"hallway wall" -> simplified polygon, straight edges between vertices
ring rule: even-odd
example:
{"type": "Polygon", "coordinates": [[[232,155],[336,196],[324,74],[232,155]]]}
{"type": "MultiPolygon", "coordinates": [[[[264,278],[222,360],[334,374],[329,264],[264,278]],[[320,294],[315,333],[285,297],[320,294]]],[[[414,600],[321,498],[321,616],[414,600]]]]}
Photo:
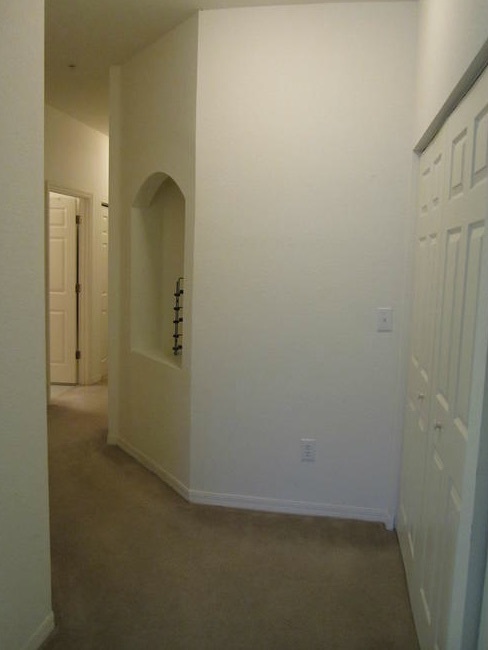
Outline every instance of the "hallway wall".
{"type": "Polygon", "coordinates": [[[201,12],[126,63],[112,78],[114,152],[112,180],[121,221],[113,270],[120,264],[120,358],[119,427],[110,436],[195,501],[382,520],[392,526],[395,511],[403,401],[403,365],[400,361],[406,314],[405,259],[411,224],[409,211],[411,158],[416,34],[416,3],[353,3],[201,12]],[[185,321],[185,350],[182,371],[131,348],[130,323],[131,207],[142,183],[155,171],[171,174],[187,198],[186,271],[192,319],[185,321]],[[376,332],[376,307],[394,309],[394,331],[386,334],[376,332]],[[300,462],[300,437],[317,439],[316,463],[300,462]],[[193,247],[193,194],[195,145],[196,149],[196,186],[195,238],[193,247]]]}
{"type": "Polygon", "coordinates": [[[419,38],[418,95],[415,142],[419,140],[441,108],[468,67],[488,38],[488,2],[484,0],[419,0],[419,38]]]}
{"type": "Polygon", "coordinates": [[[45,180],[61,188],[79,191],[93,196],[93,212],[90,216],[89,228],[92,251],[90,263],[90,280],[86,289],[89,293],[89,311],[88,318],[90,325],[89,339],[91,343],[88,383],[99,381],[101,377],[101,328],[102,324],[101,285],[100,279],[101,267],[101,228],[102,202],[108,202],[108,153],[109,142],[107,136],[85,125],[53,107],[45,105],[45,180]]]}
{"type": "Polygon", "coordinates": [[[406,314],[405,255],[410,229],[409,195],[416,40],[416,3],[353,3],[209,11],[200,14],[197,114],[197,157],[192,388],[192,500],[375,519],[392,523],[395,509],[402,413],[403,364],[399,360],[406,314]],[[376,332],[376,307],[391,306],[395,312],[393,333],[376,332]],[[300,438],[316,438],[316,462],[300,462],[300,438]]]}
{"type": "MultiPolygon", "coordinates": [[[[111,432],[109,438],[134,455],[187,496],[189,481],[191,339],[189,335],[191,324],[191,292],[194,202],[196,87],[198,20],[195,16],[173,30],[112,73],[112,100],[111,115],[116,116],[111,123],[111,189],[119,218],[111,233],[112,268],[111,287],[120,282],[119,301],[112,313],[120,312],[117,335],[120,339],[118,384],[110,385],[111,432]],[[186,201],[184,273],[185,278],[184,311],[184,348],[180,366],[171,358],[163,358],[157,350],[142,348],[135,339],[131,326],[138,319],[156,318],[162,306],[151,296],[146,301],[141,294],[151,292],[152,280],[156,285],[163,275],[158,266],[167,246],[153,247],[163,215],[158,211],[161,206],[156,199],[145,218],[152,228],[151,235],[138,229],[140,248],[151,248],[151,258],[137,253],[131,239],[136,227],[140,229],[141,223],[135,216],[140,204],[140,189],[153,174],[170,175],[183,194],[186,201]],[[139,293],[131,298],[131,284],[143,267],[151,281],[137,284],[139,293]],[[136,308],[136,301],[141,305],[151,305],[151,314],[136,308]],[[151,274],[147,267],[151,264],[159,269],[151,274]],[[113,412],[113,404],[118,404],[119,414],[113,412]]],[[[160,334],[164,329],[163,322],[150,322],[160,334]]],[[[167,315],[171,323],[174,316],[171,310],[167,315]]]]}
{"type": "Polygon", "coordinates": [[[51,608],[46,429],[46,403],[44,271],[43,103],[43,8],[42,0],[3,0],[1,9],[0,32],[0,149],[2,161],[0,176],[1,206],[0,229],[0,396],[0,647],[4,650],[35,650],[54,628],[51,608]]]}

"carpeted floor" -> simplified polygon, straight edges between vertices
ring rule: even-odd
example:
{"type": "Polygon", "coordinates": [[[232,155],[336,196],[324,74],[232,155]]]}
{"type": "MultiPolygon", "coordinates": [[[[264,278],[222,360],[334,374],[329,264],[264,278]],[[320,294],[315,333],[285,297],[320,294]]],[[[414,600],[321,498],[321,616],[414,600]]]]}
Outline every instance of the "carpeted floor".
{"type": "Polygon", "coordinates": [[[396,536],[379,524],[251,512],[190,505],[119,449],[106,446],[106,386],[68,389],[53,399],[49,411],[50,478],[53,599],[57,630],[44,648],[52,650],[418,650],[396,536]]]}

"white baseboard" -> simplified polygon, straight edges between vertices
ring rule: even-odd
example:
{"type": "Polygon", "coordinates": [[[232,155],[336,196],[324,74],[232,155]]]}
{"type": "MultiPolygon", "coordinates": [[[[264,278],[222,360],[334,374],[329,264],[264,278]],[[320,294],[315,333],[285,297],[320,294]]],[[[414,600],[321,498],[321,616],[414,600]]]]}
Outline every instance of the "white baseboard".
{"type": "Polygon", "coordinates": [[[392,530],[394,525],[394,518],[388,511],[379,509],[350,506],[288,500],[251,496],[208,492],[190,489],[175,477],[127,441],[119,437],[110,440],[164,481],[186,500],[192,503],[206,505],[290,514],[329,517],[377,522],[383,523],[388,530],[392,530]]]}
{"type": "Polygon", "coordinates": [[[178,479],[127,441],[120,437],[113,437],[110,442],[110,444],[115,444],[139,462],[150,471],[155,474],[179,494],[186,500],[189,501],[189,488],[186,486],[178,479]]]}
{"type": "Polygon", "coordinates": [[[386,511],[378,509],[351,506],[277,499],[228,494],[213,493],[189,489],[189,499],[192,503],[272,512],[301,515],[305,515],[380,522],[384,524],[390,531],[394,525],[391,515],[386,511]]]}
{"type": "Polygon", "coordinates": [[[118,445],[118,441],[119,439],[117,435],[113,433],[109,430],[106,441],[108,445],[113,446],[114,446],[118,445]]]}
{"type": "Polygon", "coordinates": [[[23,648],[23,650],[37,650],[47,639],[54,629],[54,616],[52,611],[48,615],[38,628],[31,636],[26,644],[23,648]]]}

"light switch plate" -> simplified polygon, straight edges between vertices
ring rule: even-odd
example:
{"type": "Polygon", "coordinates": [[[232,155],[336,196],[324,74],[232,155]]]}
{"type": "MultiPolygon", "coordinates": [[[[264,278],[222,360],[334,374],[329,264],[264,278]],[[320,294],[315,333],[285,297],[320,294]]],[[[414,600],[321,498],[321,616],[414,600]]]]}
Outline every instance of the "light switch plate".
{"type": "Polygon", "coordinates": [[[393,310],[389,307],[384,308],[377,308],[377,332],[391,332],[393,329],[393,310]]]}

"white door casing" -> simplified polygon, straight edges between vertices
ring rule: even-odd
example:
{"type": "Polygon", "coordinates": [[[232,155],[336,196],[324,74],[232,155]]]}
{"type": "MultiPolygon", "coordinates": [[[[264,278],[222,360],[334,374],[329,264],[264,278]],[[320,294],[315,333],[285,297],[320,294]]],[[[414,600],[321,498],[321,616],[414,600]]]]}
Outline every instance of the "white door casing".
{"type": "Polygon", "coordinates": [[[100,352],[101,374],[102,378],[107,376],[108,372],[108,237],[109,219],[108,206],[102,203],[101,212],[101,232],[100,282],[101,292],[101,311],[100,334],[100,352]]]}
{"type": "Polygon", "coordinates": [[[76,212],[77,200],[73,197],[50,193],[49,198],[49,322],[50,378],[52,383],[74,384],[77,380],[76,345],[77,333],[76,286],[76,212]]]}
{"type": "Polygon", "coordinates": [[[414,319],[412,334],[399,521],[399,535],[406,568],[412,605],[422,648],[432,650],[462,647],[452,636],[462,628],[464,607],[451,608],[452,585],[457,569],[459,523],[461,514],[469,521],[474,501],[463,502],[463,485],[465,481],[465,459],[471,435],[473,443],[479,433],[472,430],[470,419],[475,339],[481,330],[486,339],[487,325],[477,315],[486,313],[486,309],[478,310],[488,299],[480,291],[485,221],[488,207],[487,179],[488,165],[488,77],[486,73],[449,119],[439,135],[422,156],[420,162],[420,204],[418,216],[414,319]]]}

